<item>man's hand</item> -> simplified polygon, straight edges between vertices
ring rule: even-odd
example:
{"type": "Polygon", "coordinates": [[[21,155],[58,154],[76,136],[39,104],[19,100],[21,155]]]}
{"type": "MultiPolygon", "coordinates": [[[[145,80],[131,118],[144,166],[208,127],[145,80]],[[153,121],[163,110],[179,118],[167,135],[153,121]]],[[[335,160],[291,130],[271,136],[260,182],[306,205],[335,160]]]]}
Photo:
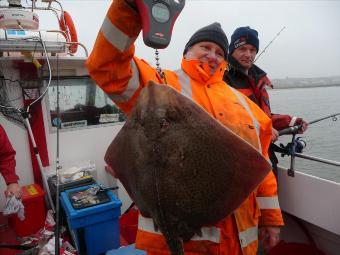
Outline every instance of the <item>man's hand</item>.
{"type": "Polygon", "coordinates": [[[300,134],[304,133],[307,129],[308,127],[308,123],[301,118],[297,118],[295,122],[295,125],[301,125],[301,128],[300,128],[298,133],[300,134]]]}
{"type": "Polygon", "coordinates": [[[271,140],[273,143],[278,140],[279,134],[277,130],[273,128],[272,129],[272,136],[271,140]]]}
{"type": "Polygon", "coordinates": [[[22,195],[22,191],[20,186],[18,186],[20,185],[16,183],[12,183],[7,186],[6,195],[8,196],[12,196],[13,194],[16,198],[20,199],[22,195]]]}
{"type": "Polygon", "coordinates": [[[261,226],[259,230],[259,239],[266,255],[268,253],[270,249],[277,245],[280,239],[280,227],[276,227],[272,226],[273,227],[267,226],[261,226]]]}

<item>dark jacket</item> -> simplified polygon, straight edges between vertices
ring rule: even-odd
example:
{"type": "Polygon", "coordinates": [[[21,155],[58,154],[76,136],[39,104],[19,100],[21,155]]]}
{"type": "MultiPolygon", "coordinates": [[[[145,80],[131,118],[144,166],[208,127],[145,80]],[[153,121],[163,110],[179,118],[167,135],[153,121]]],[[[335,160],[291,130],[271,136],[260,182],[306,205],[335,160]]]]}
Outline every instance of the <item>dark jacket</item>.
{"type": "Polygon", "coordinates": [[[229,66],[229,70],[226,71],[223,78],[225,82],[247,96],[253,101],[272,119],[274,129],[281,130],[287,128],[291,124],[292,117],[288,115],[275,114],[271,113],[269,97],[266,86],[273,88],[273,86],[266,73],[256,65],[253,65],[248,72],[248,75],[246,75],[241,66],[233,57],[229,55],[228,58],[229,66]]]}

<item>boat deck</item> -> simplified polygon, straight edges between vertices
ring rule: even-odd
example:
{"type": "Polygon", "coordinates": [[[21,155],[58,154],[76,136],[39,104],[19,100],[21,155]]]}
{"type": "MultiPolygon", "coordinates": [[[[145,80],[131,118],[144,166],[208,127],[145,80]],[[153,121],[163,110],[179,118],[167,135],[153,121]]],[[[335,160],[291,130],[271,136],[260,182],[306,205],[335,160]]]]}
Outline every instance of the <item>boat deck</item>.
{"type": "MultiPolygon", "coordinates": [[[[5,216],[0,212],[0,244],[5,244],[3,243],[10,244],[20,244],[14,231],[14,229],[13,229],[9,226],[7,217],[5,216]]],[[[0,253],[3,255],[14,255],[19,253],[20,251],[21,250],[16,250],[4,248],[0,248],[0,253]]]]}
{"type": "MultiPolygon", "coordinates": [[[[0,214],[0,254],[3,255],[15,255],[24,252],[23,250],[19,250],[6,248],[2,248],[1,245],[5,244],[16,245],[20,245],[20,237],[17,237],[14,230],[9,223],[8,220],[7,216],[4,216],[1,211],[0,214]]],[[[120,244],[121,246],[125,246],[129,245],[129,244],[121,235],[120,238],[120,244]]]]}

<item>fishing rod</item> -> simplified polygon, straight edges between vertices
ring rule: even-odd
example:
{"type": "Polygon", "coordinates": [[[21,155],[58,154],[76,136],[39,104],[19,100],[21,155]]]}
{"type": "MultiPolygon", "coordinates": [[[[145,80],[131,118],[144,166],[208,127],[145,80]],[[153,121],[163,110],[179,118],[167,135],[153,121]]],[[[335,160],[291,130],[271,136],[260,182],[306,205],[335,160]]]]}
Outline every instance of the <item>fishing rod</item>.
{"type": "Polygon", "coordinates": [[[290,167],[288,170],[288,176],[294,177],[295,173],[295,159],[296,157],[310,160],[330,165],[340,167],[340,162],[326,159],[309,155],[303,154],[302,155],[303,149],[307,146],[306,142],[301,139],[301,137],[296,138],[297,133],[293,133],[292,141],[285,146],[284,147],[281,143],[280,147],[274,144],[271,145],[275,152],[277,152],[281,153],[282,158],[286,155],[290,156],[290,167]]]}
{"type": "MultiPolygon", "coordinates": [[[[282,130],[278,132],[279,134],[279,136],[289,134],[295,134],[299,132],[302,126],[302,124],[298,125],[296,125],[282,130]]],[[[319,122],[326,119],[333,118],[334,120],[338,119],[335,117],[340,115],[340,113],[336,113],[311,121],[306,124],[310,125],[319,122]]]]}
{"type": "Polygon", "coordinates": [[[281,33],[286,27],[285,25],[274,37],[261,52],[255,59],[253,63],[255,63],[266,50],[274,41],[281,33]]]}
{"type": "MultiPolygon", "coordinates": [[[[295,157],[306,159],[334,166],[340,167],[340,162],[332,160],[325,159],[309,155],[302,154],[303,149],[307,146],[306,142],[301,139],[301,137],[295,138],[302,125],[297,125],[292,127],[279,131],[279,136],[286,134],[292,134],[292,141],[285,146],[284,147],[281,143],[280,147],[276,145],[272,145],[275,152],[280,152],[282,157],[286,155],[291,156],[290,167],[288,170],[288,176],[294,177],[295,173],[295,157]]],[[[331,118],[335,121],[338,119],[335,117],[340,115],[340,113],[335,113],[309,122],[308,125],[309,125],[331,118]]]]}

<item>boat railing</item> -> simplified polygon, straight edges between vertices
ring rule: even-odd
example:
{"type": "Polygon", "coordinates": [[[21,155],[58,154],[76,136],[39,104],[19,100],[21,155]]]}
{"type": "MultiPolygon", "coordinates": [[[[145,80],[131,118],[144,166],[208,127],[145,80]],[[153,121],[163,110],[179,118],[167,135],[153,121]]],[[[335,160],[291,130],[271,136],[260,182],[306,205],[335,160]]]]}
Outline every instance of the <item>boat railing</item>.
{"type": "MultiPolygon", "coordinates": [[[[20,6],[0,5],[0,49],[1,57],[5,56],[7,52],[7,56],[21,56],[19,52],[30,52],[39,53],[43,56],[45,52],[43,43],[45,44],[46,50],[51,56],[55,56],[56,54],[74,56],[79,45],[84,51],[85,56],[88,57],[88,51],[85,45],[78,41],[74,25],[69,13],[65,12],[62,6],[58,1],[50,0],[41,0],[41,6],[37,6],[36,1],[32,1],[32,5],[28,6],[20,6]],[[39,29],[39,16],[33,12],[37,10],[40,11],[50,11],[57,19],[59,25],[59,29],[49,29],[45,30],[39,29]],[[33,15],[33,20],[27,21],[29,23],[25,24],[26,20],[20,20],[13,17],[12,12],[19,12],[25,14],[25,13],[33,15]],[[59,8],[52,7],[52,3],[58,4],[59,8]],[[48,5],[45,8],[42,4],[48,5]]],[[[8,1],[10,4],[11,0],[8,1]]]]}
{"type": "MultiPolygon", "coordinates": [[[[290,134],[292,135],[291,143],[290,141],[285,147],[282,143],[279,147],[275,144],[271,144],[271,149],[275,152],[279,153],[283,156],[287,155],[290,156],[290,167],[288,170],[288,175],[294,178],[295,170],[295,159],[296,157],[305,159],[322,163],[338,167],[340,167],[340,162],[333,160],[326,159],[319,157],[309,155],[302,153],[307,144],[301,137],[297,137],[298,133],[299,133],[301,128],[302,128],[302,124],[294,126],[279,131],[279,136],[290,134]]],[[[335,113],[309,122],[308,125],[312,125],[313,124],[327,119],[331,119],[335,122],[340,113],[335,113]]]]}

